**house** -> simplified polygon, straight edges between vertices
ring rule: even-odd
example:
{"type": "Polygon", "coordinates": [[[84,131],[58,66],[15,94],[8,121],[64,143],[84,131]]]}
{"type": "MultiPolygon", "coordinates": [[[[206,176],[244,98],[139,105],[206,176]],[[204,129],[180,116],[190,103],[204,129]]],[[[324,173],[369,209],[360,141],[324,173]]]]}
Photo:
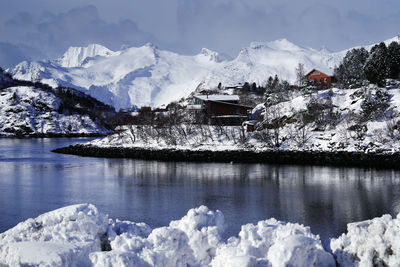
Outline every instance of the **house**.
{"type": "Polygon", "coordinates": [[[241,125],[241,123],[247,119],[248,113],[253,107],[243,105],[239,104],[239,95],[194,95],[192,104],[187,106],[187,109],[194,112],[198,115],[202,115],[209,121],[207,122],[213,124],[232,125],[241,125]]]}
{"type": "Polygon", "coordinates": [[[308,74],[306,74],[307,79],[313,82],[314,86],[318,87],[319,88],[325,88],[329,87],[332,81],[332,77],[316,69],[312,69],[308,74]]]}

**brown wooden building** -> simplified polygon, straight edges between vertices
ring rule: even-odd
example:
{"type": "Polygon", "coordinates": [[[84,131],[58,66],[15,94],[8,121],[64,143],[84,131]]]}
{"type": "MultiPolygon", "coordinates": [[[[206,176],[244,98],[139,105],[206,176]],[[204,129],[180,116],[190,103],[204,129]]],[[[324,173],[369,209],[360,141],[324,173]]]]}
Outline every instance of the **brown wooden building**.
{"type": "Polygon", "coordinates": [[[332,81],[332,77],[316,69],[314,69],[307,74],[306,75],[307,79],[313,81],[314,86],[321,88],[326,88],[330,86],[332,81]]]}
{"type": "Polygon", "coordinates": [[[235,95],[195,95],[193,104],[186,107],[190,110],[204,114],[208,118],[208,122],[212,124],[233,125],[241,125],[241,123],[247,119],[249,109],[250,111],[253,107],[242,105],[239,104],[239,96],[235,95]]]}

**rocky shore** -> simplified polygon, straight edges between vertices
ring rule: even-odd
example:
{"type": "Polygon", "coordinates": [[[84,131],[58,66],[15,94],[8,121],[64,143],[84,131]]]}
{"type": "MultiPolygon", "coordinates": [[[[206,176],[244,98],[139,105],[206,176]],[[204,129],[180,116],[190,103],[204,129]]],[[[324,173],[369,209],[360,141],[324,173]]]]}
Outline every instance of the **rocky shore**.
{"type": "Polygon", "coordinates": [[[91,137],[102,137],[106,134],[98,133],[28,133],[16,133],[8,134],[0,133],[0,138],[70,138],[91,137]]]}
{"type": "Polygon", "coordinates": [[[390,168],[400,169],[400,153],[394,153],[390,154],[373,152],[372,153],[354,152],[339,151],[335,152],[317,151],[278,151],[274,150],[264,151],[240,150],[228,151],[190,150],[164,149],[138,148],[114,147],[101,147],[79,144],[77,145],[60,148],[54,150],[51,152],[77,155],[89,157],[122,158],[130,158],[150,160],[173,161],[219,162],[252,163],[287,164],[314,165],[325,165],[336,166],[359,167],[390,168]]]}

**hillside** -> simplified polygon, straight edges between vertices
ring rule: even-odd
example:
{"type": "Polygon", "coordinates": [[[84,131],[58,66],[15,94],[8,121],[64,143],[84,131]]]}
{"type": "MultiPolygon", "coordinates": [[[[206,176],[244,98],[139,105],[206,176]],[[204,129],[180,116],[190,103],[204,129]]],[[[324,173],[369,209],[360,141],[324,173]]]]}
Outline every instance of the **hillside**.
{"type": "Polygon", "coordinates": [[[280,78],[295,82],[295,69],[298,63],[303,63],[306,70],[316,68],[331,74],[334,67],[339,64],[347,51],[332,53],[326,50],[317,50],[310,48],[300,47],[284,39],[272,42],[258,43],[251,43],[249,47],[242,49],[236,58],[229,60],[221,56],[216,52],[204,48],[199,54],[192,56],[187,56],[159,49],[151,43],[141,47],[128,48],[121,51],[112,51],[100,45],[93,45],[83,48],[71,48],[59,59],[43,62],[23,62],[8,71],[14,77],[21,80],[40,81],[55,87],[59,85],[76,88],[85,92],[105,103],[112,105],[117,109],[148,105],[153,106],[160,106],[187,96],[197,89],[203,89],[216,88],[220,81],[223,86],[234,86],[247,81],[263,85],[268,77],[277,74],[280,78]]]}
{"type": "MultiPolygon", "coordinates": [[[[364,164],[368,162],[366,158],[362,159],[364,154],[385,155],[400,155],[400,82],[391,81],[392,85],[387,88],[380,88],[372,84],[367,86],[355,89],[343,89],[335,88],[311,92],[304,92],[296,90],[291,91],[288,100],[269,106],[261,104],[254,108],[253,112],[254,116],[255,132],[247,132],[240,126],[209,125],[190,122],[190,117],[186,110],[176,111],[169,111],[162,122],[144,123],[144,125],[130,125],[124,126],[123,131],[91,142],[79,147],[57,151],[63,153],[82,154],[89,153],[93,156],[119,156],[119,149],[124,149],[124,158],[131,153],[132,157],[141,157],[140,154],[159,159],[173,160],[176,155],[181,160],[206,160],[210,158],[216,161],[247,161],[263,162],[263,157],[257,156],[259,152],[266,155],[270,152],[277,152],[285,157],[286,153],[291,157],[298,152],[303,152],[308,155],[342,155],[346,157],[355,153],[361,154],[359,163],[364,164]],[[212,157],[213,153],[220,156],[216,158],[212,157]],[[240,155],[248,155],[244,158],[240,159],[240,155]]],[[[351,165],[351,162],[343,162],[343,158],[338,157],[334,164],[351,165]]],[[[313,164],[329,164],[334,163],[325,158],[320,162],[313,162],[313,164]]],[[[301,159],[290,158],[285,161],[301,163],[301,159]]]]}
{"type": "Polygon", "coordinates": [[[15,80],[0,71],[0,136],[82,136],[103,135],[111,132],[111,128],[107,120],[115,114],[114,109],[75,89],[67,88],[61,88],[54,89],[43,84],[15,80]]]}

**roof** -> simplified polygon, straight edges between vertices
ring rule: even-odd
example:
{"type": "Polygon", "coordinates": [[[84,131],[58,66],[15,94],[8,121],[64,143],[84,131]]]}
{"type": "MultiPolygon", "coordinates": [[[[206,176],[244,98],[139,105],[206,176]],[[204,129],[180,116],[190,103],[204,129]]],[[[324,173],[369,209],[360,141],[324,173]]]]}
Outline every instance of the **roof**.
{"type": "Polygon", "coordinates": [[[237,95],[194,95],[195,98],[205,101],[223,101],[221,102],[228,101],[239,101],[239,96],[237,95]]]}
{"type": "Polygon", "coordinates": [[[325,75],[328,76],[329,76],[329,75],[319,70],[314,68],[315,69],[313,69],[304,76],[309,76],[311,74],[315,71],[321,72],[320,73],[325,75]]]}

